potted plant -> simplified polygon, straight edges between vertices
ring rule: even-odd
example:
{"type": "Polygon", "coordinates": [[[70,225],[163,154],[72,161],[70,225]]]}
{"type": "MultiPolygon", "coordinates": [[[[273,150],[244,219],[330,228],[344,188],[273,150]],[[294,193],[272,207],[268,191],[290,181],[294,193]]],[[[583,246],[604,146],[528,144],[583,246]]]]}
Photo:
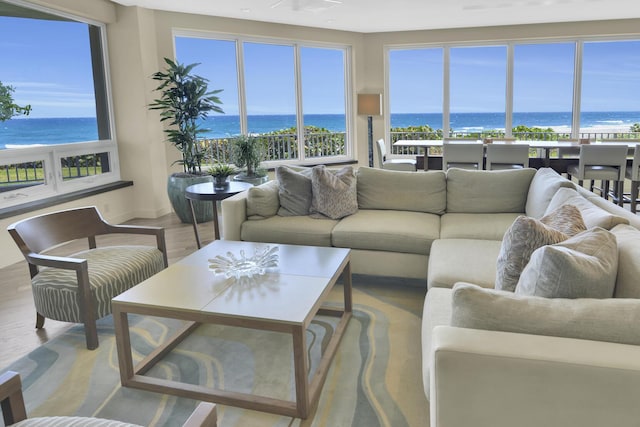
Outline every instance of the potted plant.
{"type": "Polygon", "coordinates": [[[230,175],[237,173],[237,171],[235,167],[231,165],[219,162],[216,162],[209,168],[208,173],[214,177],[214,188],[224,189],[229,185],[227,180],[230,175]]]}
{"type": "Polygon", "coordinates": [[[260,164],[264,158],[264,149],[262,140],[257,137],[248,135],[240,135],[232,139],[232,149],[231,154],[233,162],[240,168],[244,168],[244,171],[234,177],[234,179],[253,183],[257,185],[261,183],[266,182],[267,178],[266,170],[260,168],[260,164]]]}
{"type": "MultiPolygon", "coordinates": [[[[194,183],[211,181],[211,175],[201,170],[202,161],[207,157],[206,146],[198,140],[199,135],[206,130],[200,127],[198,121],[206,118],[210,111],[224,113],[220,106],[222,102],[216,95],[223,90],[208,91],[208,80],[191,72],[197,63],[186,65],[175,62],[168,58],[163,58],[167,64],[165,70],[154,73],[152,78],[159,82],[156,91],[160,92],[160,97],[148,106],[152,110],[159,110],[162,122],[168,122],[168,126],[164,131],[169,142],[181,152],[181,158],[175,162],[183,166],[183,172],[170,174],[168,185],[168,194],[174,210],[182,222],[188,223],[192,222],[191,214],[184,196],[184,189],[194,183]]],[[[212,219],[213,215],[211,203],[194,203],[197,222],[204,222],[212,219]]]]}

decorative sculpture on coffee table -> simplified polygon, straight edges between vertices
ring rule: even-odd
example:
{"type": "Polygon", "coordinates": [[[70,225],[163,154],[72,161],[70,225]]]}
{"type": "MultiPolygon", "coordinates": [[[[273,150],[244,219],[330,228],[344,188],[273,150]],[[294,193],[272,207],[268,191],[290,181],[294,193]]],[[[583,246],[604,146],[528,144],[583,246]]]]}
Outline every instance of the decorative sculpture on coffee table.
{"type": "Polygon", "coordinates": [[[226,256],[219,255],[212,259],[209,259],[209,269],[216,274],[223,274],[225,277],[239,279],[245,277],[251,278],[256,275],[264,275],[267,268],[278,266],[278,253],[279,247],[276,246],[272,247],[266,246],[263,248],[255,248],[253,256],[247,256],[244,250],[239,250],[239,257],[231,252],[227,252],[226,256]]]}

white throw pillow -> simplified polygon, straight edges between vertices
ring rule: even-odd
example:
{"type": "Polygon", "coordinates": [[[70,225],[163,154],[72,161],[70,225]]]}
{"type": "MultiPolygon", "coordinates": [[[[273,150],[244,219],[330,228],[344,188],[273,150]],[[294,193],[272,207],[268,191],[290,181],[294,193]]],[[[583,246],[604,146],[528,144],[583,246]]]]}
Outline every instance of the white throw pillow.
{"type": "Polygon", "coordinates": [[[549,213],[563,205],[568,204],[576,206],[579,210],[588,229],[595,227],[601,227],[608,230],[619,224],[627,224],[630,222],[625,218],[612,214],[590,202],[576,191],[568,188],[560,188],[552,198],[546,210],[545,214],[549,213]]]}
{"type": "Polygon", "coordinates": [[[534,251],[529,262],[522,272],[514,293],[521,295],[539,296],[551,298],[612,298],[614,290],[617,272],[618,258],[618,250],[615,235],[599,226],[576,235],[560,243],[540,247],[534,251]]]}
{"type": "Polygon", "coordinates": [[[277,213],[280,205],[278,193],[279,191],[278,181],[271,181],[257,186],[251,187],[248,189],[246,202],[247,206],[247,217],[250,219],[260,219],[275,216],[277,213]]]}
{"type": "Polygon", "coordinates": [[[560,188],[565,187],[574,189],[574,184],[560,175],[554,170],[550,168],[541,168],[538,169],[529,186],[525,211],[527,216],[538,218],[543,217],[551,200],[554,195],[560,188]]]}
{"type": "Polygon", "coordinates": [[[636,345],[640,345],[640,299],[577,299],[547,298],[519,295],[509,292],[488,289],[465,283],[458,283],[453,288],[451,325],[459,327],[510,332],[593,340],[636,345]]]}
{"type": "Polygon", "coordinates": [[[301,171],[297,171],[286,166],[280,166],[276,168],[276,176],[279,186],[279,199],[280,207],[277,214],[280,216],[305,216],[309,214],[312,198],[311,168],[301,171]]]}

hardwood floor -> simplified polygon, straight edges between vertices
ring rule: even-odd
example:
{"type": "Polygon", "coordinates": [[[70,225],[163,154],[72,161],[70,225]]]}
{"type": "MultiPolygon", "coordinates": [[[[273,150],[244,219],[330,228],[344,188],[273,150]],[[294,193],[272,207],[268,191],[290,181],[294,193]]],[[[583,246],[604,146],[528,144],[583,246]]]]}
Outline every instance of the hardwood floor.
{"type": "MultiPolygon", "coordinates": [[[[47,319],[44,328],[40,330],[35,329],[36,316],[32,296],[28,268],[25,260],[10,266],[0,269],[0,324],[0,371],[11,363],[27,354],[43,343],[59,335],[74,324],[47,319]]],[[[155,219],[140,219],[130,220],[127,224],[158,226],[165,227],[168,258],[170,265],[196,250],[196,245],[192,225],[181,223],[174,213],[155,219]]],[[[155,244],[155,239],[144,236],[132,237],[127,234],[98,238],[98,246],[112,244],[155,244]]],[[[50,252],[57,254],[69,254],[86,249],[86,242],[73,242],[50,252]]],[[[213,221],[199,225],[199,233],[204,245],[213,239],[213,221]]]]}

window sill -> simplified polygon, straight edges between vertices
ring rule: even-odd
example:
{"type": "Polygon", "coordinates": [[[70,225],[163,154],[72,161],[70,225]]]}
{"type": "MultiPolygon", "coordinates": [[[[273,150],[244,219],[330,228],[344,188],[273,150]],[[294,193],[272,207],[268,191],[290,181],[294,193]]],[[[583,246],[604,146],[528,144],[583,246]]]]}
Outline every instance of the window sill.
{"type": "Polygon", "coordinates": [[[6,208],[0,210],[0,219],[5,219],[14,216],[42,209],[64,203],[99,194],[127,187],[133,186],[133,181],[118,181],[115,182],[77,191],[46,198],[40,200],[6,208]]]}

